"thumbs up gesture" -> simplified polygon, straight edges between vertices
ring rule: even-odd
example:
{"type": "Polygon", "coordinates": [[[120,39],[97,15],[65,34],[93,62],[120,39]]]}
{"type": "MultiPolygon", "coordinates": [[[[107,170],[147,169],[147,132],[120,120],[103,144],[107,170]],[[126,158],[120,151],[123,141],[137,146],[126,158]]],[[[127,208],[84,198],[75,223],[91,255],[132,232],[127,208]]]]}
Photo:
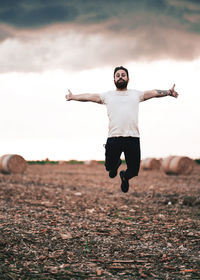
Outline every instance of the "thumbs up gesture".
{"type": "Polygon", "coordinates": [[[65,97],[67,101],[68,101],[72,100],[72,96],[73,96],[72,92],[69,90],[68,89],[68,93],[65,97]]]}
{"type": "Polygon", "coordinates": [[[178,93],[176,92],[174,88],[175,88],[175,83],[169,91],[169,95],[176,98],[178,97],[178,93]]]}

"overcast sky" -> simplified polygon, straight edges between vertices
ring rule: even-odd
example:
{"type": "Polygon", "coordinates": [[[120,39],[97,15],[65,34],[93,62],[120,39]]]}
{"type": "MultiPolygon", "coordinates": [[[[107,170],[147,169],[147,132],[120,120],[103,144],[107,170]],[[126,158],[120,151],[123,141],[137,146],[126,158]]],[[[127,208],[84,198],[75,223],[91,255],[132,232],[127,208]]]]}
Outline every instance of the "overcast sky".
{"type": "Polygon", "coordinates": [[[199,95],[200,53],[200,1],[172,0],[142,0],[138,1],[130,0],[117,1],[59,0],[55,1],[47,0],[0,0],[0,72],[1,120],[0,127],[2,134],[0,142],[1,146],[1,154],[8,153],[20,153],[27,158],[41,158],[45,157],[65,159],[72,157],[84,159],[91,158],[104,158],[104,150],[100,147],[105,141],[107,133],[107,120],[104,106],[93,104],[77,104],[70,102],[65,102],[64,97],[68,88],[75,92],[101,92],[114,88],[112,79],[113,67],[120,65],[128,66],[132,76],[129,87],[143,90],[155,88],[168,89],[175,82],[180,95],[179,99],[173,101],[169,99],[151,101],[147,104],[141,104],[140,123],[142,140],[143,156],[163,156],[173,153],[184,154],[193,157],[199,157],[200,132],[198,127],[200,119],[198,105],[200,101],[199,95]],[[180,130],[175,139],[169,135],[173,135],[180,130]],[[155,141],[165,144],[160,146],[155,141]]]}
{"type": "Polygon", "coordinates": [[[131,60],[138,61],[149,61],[162,59],[193,60],[200,56],[200,1],[170,0],[143,0],[139,1],[129,0],[117,1],[113,0],[105,1],[71,0],[65,1],[23,0],[0,0],[0,34],[1,72],[20,71],[31,72],[58,68],[77,71],[90,68],[115,65],[119,60],[123,65],[131,60]]]}

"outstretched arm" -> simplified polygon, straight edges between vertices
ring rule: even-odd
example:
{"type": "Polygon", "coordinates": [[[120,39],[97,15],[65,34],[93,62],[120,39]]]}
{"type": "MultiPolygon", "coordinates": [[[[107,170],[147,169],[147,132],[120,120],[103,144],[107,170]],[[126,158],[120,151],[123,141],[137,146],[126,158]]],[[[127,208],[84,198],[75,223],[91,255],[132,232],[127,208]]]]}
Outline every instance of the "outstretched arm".
{"type": "Polygon", "coordinates": [[[156,90],[145,91],[144,94],[144,100],[147,100],[151,98],[158,97],[171,96],[176,98],[178,97],[178,93],[174,90],[175,86],[175,83],[172,88],[168,90],[160,90],[154,89],[156,90]]]}
{"type": "Polygon", "coordinates": [[[102,103],[101,99],[99,94],[81,94],[77,95],[71,94],[73,93],[69,90],[67,91],[69,92],[65,97],[67,101],[70,101],[72,100],[85,102],[89,101],[98,103],[102,103]]]}

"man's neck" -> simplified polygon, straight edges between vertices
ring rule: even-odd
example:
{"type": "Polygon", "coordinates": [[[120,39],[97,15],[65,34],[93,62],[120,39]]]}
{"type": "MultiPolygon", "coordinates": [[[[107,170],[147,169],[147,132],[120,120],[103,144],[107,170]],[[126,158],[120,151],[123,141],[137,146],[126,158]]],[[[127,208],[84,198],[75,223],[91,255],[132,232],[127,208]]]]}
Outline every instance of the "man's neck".
{"type": "Polygon", "coordinates": [[[116,91],[127,91],[127,88],[123,89],[120,89],[116,88],[116,91]]]}

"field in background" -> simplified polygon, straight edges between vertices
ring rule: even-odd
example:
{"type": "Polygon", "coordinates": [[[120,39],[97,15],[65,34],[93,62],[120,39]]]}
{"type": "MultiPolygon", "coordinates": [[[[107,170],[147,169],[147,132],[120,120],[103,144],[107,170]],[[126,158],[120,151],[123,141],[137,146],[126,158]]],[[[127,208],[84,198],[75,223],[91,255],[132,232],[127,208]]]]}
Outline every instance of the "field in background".
{"type": "MultiPolygon", "coordinates": [[[[44,159],[46,160],[37,160],[27,161],[29,165],[30,164],[60,164],[58,163],[66,164],[64,163],[69,164],[84,164],[84,161],[75,160],[63,161],[55,161],[44,159]]],[[[194,161],[198,164],[200,164],[200,159],[195,159],[194,161]]],[[[100,161],[96,161],[97,163],[104,164],[104,161],[102,160],[98,160],[100,161]]],[[[125,163],[125,160],[122,160],[122,163],[125,163]]]]}
{"type": "MultiPolygon", "coordinates": [[[[92,166],[80,164],[31,164],[23,175],[16,174],[6,175],[0,174],[0,195],[1,199],[0,230],[0,257],[1,261],[0,274],[0,279],[71,279],[124,279],[177,279],[200,279],[200,251],[199,247],[200,239],[200,166],[196,165],[192,174],[188,176],[168,176],[160,171],[141,171],[139,176],[131,181],[129,193],[125,194],[121,192],[119,175],[114,179],[109,179],[102,163],[92,166]]],[[[123,164],[120,169],[126,168],[123,164]]]]}

